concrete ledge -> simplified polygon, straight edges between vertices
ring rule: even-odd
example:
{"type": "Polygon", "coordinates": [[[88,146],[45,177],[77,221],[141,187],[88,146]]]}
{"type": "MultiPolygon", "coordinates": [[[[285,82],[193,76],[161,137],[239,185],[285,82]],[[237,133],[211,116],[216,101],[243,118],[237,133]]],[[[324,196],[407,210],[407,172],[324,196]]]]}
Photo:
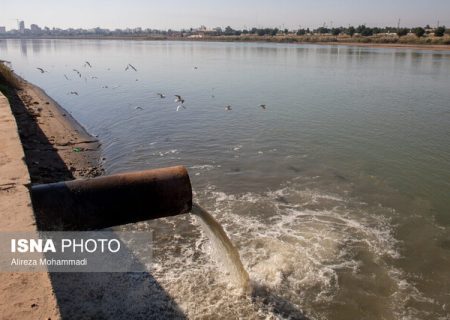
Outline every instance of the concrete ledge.
{"type": "MultiPolygon", "coordinates": [[[[7,98],[0,92],[0,232],[27,231],[35,231],[36,227],[29,191],[27,186],[30,182],[28,170],[24,160],[24,153],[18,133],[18,129],[7,98]]],[[[0,273],[0,317],[4,319],[56,319],[60,318],[57,302],[47,273],[0,273]]]]}

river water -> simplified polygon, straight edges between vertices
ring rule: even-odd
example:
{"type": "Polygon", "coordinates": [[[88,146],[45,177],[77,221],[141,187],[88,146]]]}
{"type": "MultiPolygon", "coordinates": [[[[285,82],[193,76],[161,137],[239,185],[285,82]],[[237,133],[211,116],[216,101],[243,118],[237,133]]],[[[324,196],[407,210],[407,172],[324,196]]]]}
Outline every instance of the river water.
{"type": "MultiPolygon", "coordinates": [[[[450,308],[450,51],[286,44],[68,40],[0,40],[0,59],[9,60],[18,74],[42,88],[65,108],[91,133],[101,140],[106,173],[112,173],[182,164],[189,169],[196,200],[219,221],[239,251],[242,262],[248,272],[254,293],[243,297],[211,254],[213,250],[195,217],[190,215],[129,225],[127,229],[154,230],[154,256],[148,270],[181,311],[189,318],[228,318],[393,319],[449,319],[450,308]],[[177,108],[176,94],[183,96],[185,108],[177,108]]],[[[171,306],[160,306],[161,315],[171,306]]]]}

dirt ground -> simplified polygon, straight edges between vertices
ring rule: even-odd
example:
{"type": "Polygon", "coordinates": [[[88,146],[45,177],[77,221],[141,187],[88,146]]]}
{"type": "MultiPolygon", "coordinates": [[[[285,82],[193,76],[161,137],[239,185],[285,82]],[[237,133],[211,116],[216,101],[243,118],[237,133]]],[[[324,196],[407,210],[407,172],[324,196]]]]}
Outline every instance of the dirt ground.
{"type": "MultiPolygon", "coordinates": [[[[99,157],[100,144],[72,119],[70,115],[40,89],[20,79],[22,89],[18,90],[2,86],[4,96],[0,94],[0,231],[5,232],[37,230],[28,189],[30,184],[54,182],[79,178],[96,176],[102,173],[99,157]]],[[[46,273],[10,273],[2,272],[0,276],[0,319],[57,319],[63,316],[60,311],[59,302],[50,275],[46,273]]]]}

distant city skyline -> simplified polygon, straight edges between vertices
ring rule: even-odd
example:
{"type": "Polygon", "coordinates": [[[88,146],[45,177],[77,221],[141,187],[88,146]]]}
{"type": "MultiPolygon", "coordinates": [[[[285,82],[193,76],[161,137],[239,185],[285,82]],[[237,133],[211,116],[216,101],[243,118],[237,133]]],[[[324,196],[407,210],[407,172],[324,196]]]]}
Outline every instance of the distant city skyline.
{"type": "Polygon", "coordinates": [[[416,1],[397,0],[396,2],[384,0],[374,1],[363,0],[359,1],[345,0],[338,1],[324,0],[319,3],[310,0],[306,1],[280,0],[276,1],[262,0],[258,1],[254,0],[243,1],[231,0],[219,3],[214,1],[200,0],[183,1],[179,0],[156,1],[130,0],[125,3],[118,0],[99,0],[95,1],[81,0],[75,2],[50,0],[31,1],[25,0],[18,2],[5,2],[0,13],[0,26],[5,26],[7,30],[18,29],[18,20],[23,20],[27,29],[33,23],[41,27],[76,28],[96,28],[121,29],[138,27],[156,29],[178,29],[197,27],[204,25],[212,28],[230,26],[237,29],[256,27],[275,27],[293,29],[323,26],[334,27],[365,24],[369,26],[396,26],[400,18],[400,26],[408,27],[429,25],[450,25],[450,1],[444,0],[416,1]]]}

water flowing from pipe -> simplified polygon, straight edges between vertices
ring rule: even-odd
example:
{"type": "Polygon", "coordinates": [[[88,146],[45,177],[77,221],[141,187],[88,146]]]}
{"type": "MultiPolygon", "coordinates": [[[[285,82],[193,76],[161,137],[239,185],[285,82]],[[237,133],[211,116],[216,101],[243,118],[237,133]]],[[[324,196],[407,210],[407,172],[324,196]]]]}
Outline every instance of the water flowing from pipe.
{"type": "Polygon", "coordinates": [[[244,293],[249,293],[249,276],[240,259],[239,253],[230,240],[221,225],[209,213],[196,203],[194,203],[192,207],[192,213],[200,218],[201,225],[216,252],[218,259],[222,262],[222,266],[226,269],[236,284],[242,287],[244,293]]]}

